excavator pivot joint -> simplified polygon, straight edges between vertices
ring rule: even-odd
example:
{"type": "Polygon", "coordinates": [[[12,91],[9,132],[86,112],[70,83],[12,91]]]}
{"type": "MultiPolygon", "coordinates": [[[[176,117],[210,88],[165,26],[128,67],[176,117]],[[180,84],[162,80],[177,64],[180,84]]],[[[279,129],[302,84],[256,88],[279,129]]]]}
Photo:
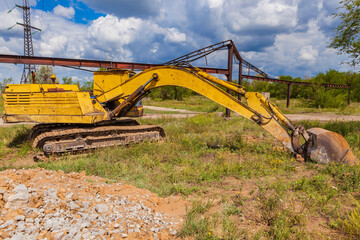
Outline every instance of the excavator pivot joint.
{"type": "Polygon", "coordinates": [[[159,75],[156,73],[155,72],[152,76],[152,79],[156,81],[160,80],[159,79],[159,75]]]}

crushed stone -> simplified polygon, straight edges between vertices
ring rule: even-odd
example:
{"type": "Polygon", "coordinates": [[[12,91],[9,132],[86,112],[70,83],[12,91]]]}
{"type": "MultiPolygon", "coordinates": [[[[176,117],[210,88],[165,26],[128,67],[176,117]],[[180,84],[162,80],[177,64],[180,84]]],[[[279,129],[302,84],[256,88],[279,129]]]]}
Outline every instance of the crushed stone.
{"type": "Polygon", "coordinates": [[[86,176],[86,172],[66,174],[62,171],[52,171],[39,168],[35,169],[22,169],[18,170],[10,169],[1,172],[0,177],[0,239],[19,239],[23,240],[50,239],[58,240],[75,239],[175,239],[185,217],[187,202],[181,198],[175,197],[161,198],[150,191],[119,183],[106,184],[106,179],[93,176],[86,176]]]}

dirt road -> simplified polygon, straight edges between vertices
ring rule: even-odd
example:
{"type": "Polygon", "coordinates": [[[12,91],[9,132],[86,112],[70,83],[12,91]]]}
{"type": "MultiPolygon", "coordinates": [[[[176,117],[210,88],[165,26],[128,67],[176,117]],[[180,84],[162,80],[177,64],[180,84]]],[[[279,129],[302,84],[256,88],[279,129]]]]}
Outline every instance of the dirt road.
{"type": "Polygon", "coordinates": [[[322,122],[333,121],[360,121],[360,116],[340,115],[330,114],[313,113],[309,114],[284,114],[292,121],[318,121],[322,122]]]}
{"type": "MultiPolygon", "coordinates": [[[[310,113],[308,114],[284,114],[292,121],[318,121],[322,122],[333,121],[360,121],[360,116],[338,115],[332,114],[314,113],[310,113]]],[[[189,111],[190,110],[176,109],[168,108],[164,107],[144,106],[145,109],[149,109],[159,111],[174,112],[178,112],[175,114],[167,114],[155,113],[147,114],[142,118],[158,118],[162,117],[177,118],[182,118],[195,116],[196,114],[200,114],[199,112],[189,111]]],[[[218,114],[223,114],[220,112],[218,112],[218,114]]],[[[234,114],[237,115],[239,114],[234,114]]]]}

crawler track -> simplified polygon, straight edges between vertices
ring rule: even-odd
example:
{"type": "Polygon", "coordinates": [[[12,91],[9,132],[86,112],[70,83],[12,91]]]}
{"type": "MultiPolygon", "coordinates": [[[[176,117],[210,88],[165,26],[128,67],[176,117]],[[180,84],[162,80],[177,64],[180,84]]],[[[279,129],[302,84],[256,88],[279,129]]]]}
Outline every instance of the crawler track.
{"type": "Polygon", "coordinates": [[[90,125],[54,124],[44,124],[36,125],[31,131],[30,136],[33,140],[33,146],[42,150],[45,155],[58,154],[69,152],[73,153],[82,152],[88,150],[105,147],[119,145],[124,145],[144,141],[162,140],[166,136],[164,131],[161,127],[153,125],[140,125],[136,120],[121,120],[123,121],[109,122],[99,126],[90,125]]]}

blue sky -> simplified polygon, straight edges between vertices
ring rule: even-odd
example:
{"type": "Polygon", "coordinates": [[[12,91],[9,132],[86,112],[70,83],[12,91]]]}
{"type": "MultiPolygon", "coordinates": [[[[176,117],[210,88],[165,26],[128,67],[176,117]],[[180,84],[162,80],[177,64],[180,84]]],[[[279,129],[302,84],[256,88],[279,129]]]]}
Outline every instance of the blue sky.
{"type": "MultiPolygon", "coordinates": [[[[332,16],[339,4],[337,0],[256,0],[252,1],[238,0],[115,0],[68,0],[60,1],[30,0],[32,8],[32,25],[41,28],[42,31],[33,35],[35,55],[39,56],[93,59],[155,63],[162,63],[202,47],[232,38],[244,58],[272,76],[287,75],[305,77],[312,76],[330,69],[345,71],[353,69],[341,63],[347,60],[346,56],[336,54],[336,50],[326,48],[333,34],[332,30],[337,23],[332,16]]],[[[18,25],[8,32],[7,28],[14,25],[16,21],[22,22],[21,10],[15,9],[9,14],[5,13],[16,4],[22,4],[21,0],[0,0],[0,54],[23,54],[23,29],[18,25]]],[[[0,79],[7,77],[21,78],[22,66],[3,64],[0,68],[0,79]]],[[[55,70],[59,77],[67,76],[82,80],[91,79],[91,74],[57,67],[55,70]]],[[[207,58],[209,66],[223,67],[226,63],[226,52],[219,52],[207,58]]]]}
{"type": "MultiPolygon", "coordinates": [[[[93,20],[97,19],[101,16],[105,16],[106,14],[95,10],[87,6],[87,5],[80,1],[57,1],[59,0],[51,1],[42,0],[38,1],[35,2],[37,2],[35,6],[33,6],[33,9],[49,12],[53,11],[58,5],[60,5],[66,8],[73,8],[74,10],[74,17],[73,17],[68,20],[78,23],[86,24],[93,20]]],[[[17,2],[19,3],[23,1],[17,1],[7,0],[7,2],[17,2]]]]}

